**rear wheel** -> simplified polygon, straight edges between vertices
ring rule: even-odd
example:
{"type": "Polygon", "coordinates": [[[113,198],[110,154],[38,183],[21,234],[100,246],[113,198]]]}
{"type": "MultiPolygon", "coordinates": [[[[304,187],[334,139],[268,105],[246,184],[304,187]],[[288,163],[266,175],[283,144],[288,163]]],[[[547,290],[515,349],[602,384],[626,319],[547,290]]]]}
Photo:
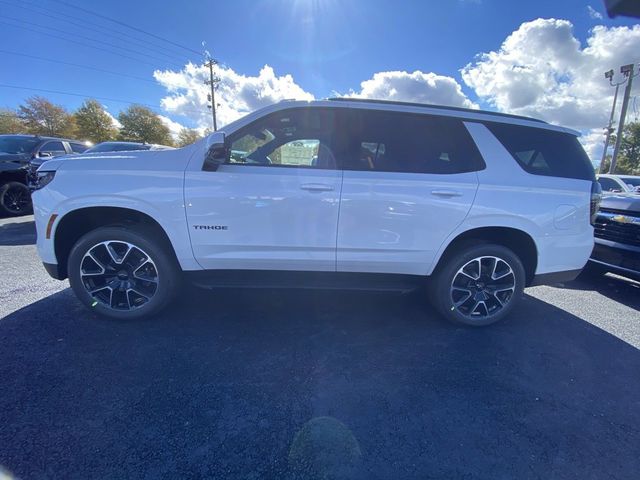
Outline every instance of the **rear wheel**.
{"type": "Polygon", "coordinates": [[[75,244],[70,253],[68,263],[68,272],[70,284],[76,295],[85,305],[101,315],[113,318],[127,320],[150,316],[158,312],[172,300],[179,286],[180,273],[177,263],[169,249],[157,240],[158,236],[155,231],[141,227],[124,228],[120,227],[102,227],[87,233],[75,244]]]}
{"type": "Polygon", "coordinates": [[[444,264],[437,270],[430,288],[432,302],[439,312],[450,321],[461,324],[473,326],[483,326],[495,323],[509,314],[522,295],[525,281],[525,272],[521,260],[508,248],[498,245],[487,244],[462,248],[446,258],[444,264]]]}
{"type": "Polygon", "coordinates": [[[10,216],[15,216],[24,215],[30,213],[32,208],[30,193],[28,187],[22,183],[14,181],[10,181],[0,186],[0,213],[10,216]]]}

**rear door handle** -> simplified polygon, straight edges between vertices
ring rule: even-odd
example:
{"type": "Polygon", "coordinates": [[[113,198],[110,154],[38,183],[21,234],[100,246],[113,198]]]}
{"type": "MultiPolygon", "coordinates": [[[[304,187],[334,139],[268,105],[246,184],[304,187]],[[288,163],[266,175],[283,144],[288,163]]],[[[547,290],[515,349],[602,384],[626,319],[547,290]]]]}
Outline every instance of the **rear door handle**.
{"type": "Polygon", "coordinates": [[[454,190],[432,190],[430,194],[441,197],[459,197],[463,194],[459,192],[454,190]]]}
{"type": "Polygon", "coordinates": [[[335,188],[331,185],[318,183],[307,183],[299,185],[301,186],[299,187],[304,190],[311,191],[315,191],[319,192],[324,191],[333,191],[334,189],[335,188]]]}

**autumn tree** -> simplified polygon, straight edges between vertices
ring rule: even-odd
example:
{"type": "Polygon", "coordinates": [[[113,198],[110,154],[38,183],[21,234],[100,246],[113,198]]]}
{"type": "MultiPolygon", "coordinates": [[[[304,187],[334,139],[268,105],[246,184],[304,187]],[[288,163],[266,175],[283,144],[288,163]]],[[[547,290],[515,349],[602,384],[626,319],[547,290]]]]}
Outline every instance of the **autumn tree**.
{"type": "Polygon", "coordinates": [[[18,115],[26,128],[27,132],[32,134],[63,137],[69,137],[73,136],[75,129],[75,123],[73,117],[64,107],[54,104],[48,100],[37,95],[26,100],[25,104],[18,107],[18,115]]]}
{"type": "Polygon", "coordinates": [[[132,105],[124,111],[120,112],[118,119],[122,125],[119,136],[120,140],[170,145],[174,144],[169,129],[162,121],[157,114],[148,108],[141,105],[132,105]]]}
{"type": "Polygon", "coordinates": [[[113,124],[113,120],[105,111],[100,103],[93,99],[87,99],[75,113],[74,116],[77,129],[77,138],[84,140],[88,140],[95,143],[106,141],[113,140],[117,137],[118,131],[113,124]]]}
{"type": "Polygon", "coordinates": [[[182,128],[178,135],[178,138],[176,144],[177,147],[183,147],[191,144],[202,138],[202,134],[201,136],[196,129],[182,128]]]}
{"type": "Polygon", "coordinates": [[[20,118],[14,110],[6,109],[0,109],[0,134],[9,134],[24,133],[26,129],[20,118]]]}

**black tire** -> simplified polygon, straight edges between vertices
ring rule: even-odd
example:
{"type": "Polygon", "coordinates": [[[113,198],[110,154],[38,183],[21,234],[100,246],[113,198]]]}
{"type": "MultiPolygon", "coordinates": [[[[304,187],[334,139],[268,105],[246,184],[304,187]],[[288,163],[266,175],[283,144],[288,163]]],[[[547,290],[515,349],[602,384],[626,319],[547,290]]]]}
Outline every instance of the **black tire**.
{"type": "Polygon", "coordinates": [[[0,214],[7,216],[19,216],[28,214],[32,212],[32,206],[29,188],[24,184],[16,181],[10,181],[0,186],[0,214]]]}
{"type": "Polygon", "coordinates": [[[446,256],[438,267],[430,282],[429,289],[431,301],[436,309],[448,320],[455,323],[471,326],[486,326],[499,321],[508,315],[522,296],[526,277],[523,264],[514,252],[503,246],[491,244],[465,246],[446,256]],[[511,285],[513,281],[513,290],[499,290],[511,285]],[[494,269],[492,273],[492,258],[497,258],[494,269]],[[473,280],[478,269],[482,277],[473,280]],[[492,278],[506,274],[498,280],[492,278]],[[476,302],[484,302],[484,307],[476,302]]]}
{"type": "Polygon", "coordinates": [[[181,282],[180,268],[170,247],[160,240],[157,231],[142,226],[126,227],[109,226],[99,228],[86,234],[78,240],[71,250],[68,260],[68,275],[71,287],[79,300],[91,310],[103,316],[120,320],[133,320],[151,316],[159,312],[171,302],[179,290],[181,282]]]}

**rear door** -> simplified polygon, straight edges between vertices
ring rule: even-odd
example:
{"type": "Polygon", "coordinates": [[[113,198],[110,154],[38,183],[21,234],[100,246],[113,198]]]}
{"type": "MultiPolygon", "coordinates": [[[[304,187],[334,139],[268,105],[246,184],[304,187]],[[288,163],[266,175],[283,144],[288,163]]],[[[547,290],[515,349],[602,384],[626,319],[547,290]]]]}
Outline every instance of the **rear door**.
{"type": "Polygon", "coordinates": [[[215,171],[187,171],[185,179],[185,195],[187,203],[187,218],[195,257],[202,267],[209,269],[253,269],[335,271],[336,261],[336,240],[342,172],[337,169],[332,143],[333,117],[331,111],[314,108],[297,108],[278,112],[262,118],[228,137],[226,142],[229,149],[227,162],[215,171]]]}
{"type": "Polygon", "coordinates": [[[472,206],[478,186],[477,171],[485,164],[461,121],[452,118],[367,110],[349,112],[343,158],[344,172],[337,243],[337,271],[398,273],[403,274],[426,274],[440,246],[447,237],[464,219],[472,206]]]}

